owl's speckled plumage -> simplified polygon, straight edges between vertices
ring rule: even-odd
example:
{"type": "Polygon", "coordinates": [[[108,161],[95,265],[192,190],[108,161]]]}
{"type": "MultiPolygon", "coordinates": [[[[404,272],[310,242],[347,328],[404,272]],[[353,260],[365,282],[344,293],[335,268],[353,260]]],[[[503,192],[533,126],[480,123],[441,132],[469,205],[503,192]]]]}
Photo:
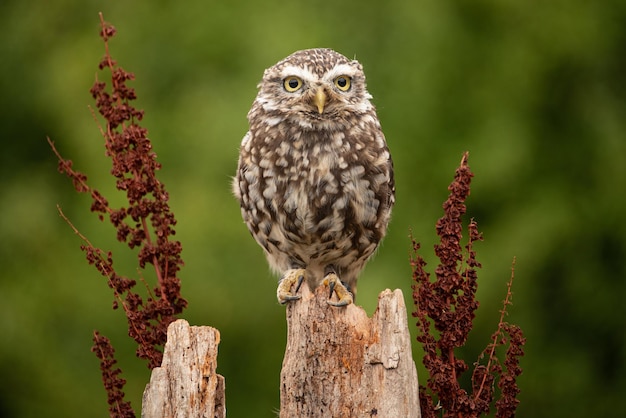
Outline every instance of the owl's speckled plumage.
{"type": "MultiPolygon", "coordinates": [[[[265,71],[257,96],[248,115],[250,127],[241,144],[238,168],[233,184],[234,192],[240,203],[243,218],[253,236],[263,248],[271,268],[286,277],[304,273],[311,289],[330,276],[337,277],[354,293],[358,274],[375,251],[386,232],[394,200],[394,185],[392,160],[374,108],[370,102],[361,65],[330,49],[311,49],[296,52],[265,71]]],[[[282,294],[279,285],[279,301],[284,302],[298,297],[282,294]]],[[[344,305],[351,302],[351,298],[339,304],[344,305]]]]}

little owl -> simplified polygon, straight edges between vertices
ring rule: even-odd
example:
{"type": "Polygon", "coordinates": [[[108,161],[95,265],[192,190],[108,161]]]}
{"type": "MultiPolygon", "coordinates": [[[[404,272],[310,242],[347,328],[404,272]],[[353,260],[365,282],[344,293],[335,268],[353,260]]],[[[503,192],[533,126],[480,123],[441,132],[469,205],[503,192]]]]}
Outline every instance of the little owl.
{"type": "Polygon", "coordinates": [[[344,306],[352,303],[356,290],[357,276],[374,253],[386,231],[395,197],[392,160],[374,107],[370,101],[361,64],[330,49],[310,49],[296,52],[265,71],[255,100],[248,114],[249,130],[242,140],[237,172],[233,182],[234,192],[240,203],[243,219],[258,244],[262,246],[272,269],[281,274],[277,295],[280,304],[299,299],[298,290],[304,279],[312,290],[323,283],[330,288],[329,305],[344,306]]]}

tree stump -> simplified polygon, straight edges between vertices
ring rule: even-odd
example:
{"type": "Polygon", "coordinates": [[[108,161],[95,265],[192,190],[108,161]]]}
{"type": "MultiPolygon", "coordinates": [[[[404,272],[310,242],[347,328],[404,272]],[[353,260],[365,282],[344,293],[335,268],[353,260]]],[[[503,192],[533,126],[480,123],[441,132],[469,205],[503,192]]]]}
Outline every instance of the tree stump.
{"type": "Polygon", "coordinates": [[[287,304],[288,338],[281,374],[280,397],[280,418],[309,417],[353,417],[420,418],[417,372],[412,357],[406,307],[400,290],[385,290],[379,295],[378,306],[371,320],[361,307],[352,304],[344,308],[336,308],[328,305],[328,288],[320,287],[313,293],[304,285],[300,291],[303,299],[287,304]]]}
{"type": "Polygon", "coordinates": [[[220,340],[219,330],[206,326],[190,326],[186,320],[178,320],[170,324],[161,367],[153,369],[150,382],[144,391],[142,405],[142,418],[181,418],[185,417],[226,418],[225,409],[224,378],[216,373],[218,345],[220,340]]]}

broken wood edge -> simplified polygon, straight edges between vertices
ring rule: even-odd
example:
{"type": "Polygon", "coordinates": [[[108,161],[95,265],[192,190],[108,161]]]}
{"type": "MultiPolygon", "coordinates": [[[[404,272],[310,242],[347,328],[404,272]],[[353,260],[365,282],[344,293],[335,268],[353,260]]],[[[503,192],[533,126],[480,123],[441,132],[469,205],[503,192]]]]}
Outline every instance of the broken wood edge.
{"type": "Polygon", "coordinates": [[[280,417],[287,418],[300,416],[313,417],[362,417],[375,416],[420,418],[417,371],[413,362],[406,306],[401,290],[392,291],[388,289],[380,293],[376,310],[370,319],[362,307],[352,304],[340,309],[328,305],[328,288],[323,286],[311,292],[307,286],[302,286],[300,300],[287,304],[287,344],[281,372],[280,396],[281,400],[280,417]]]}
{"type": "Polygon", "coordinates": [[[144,390],[142,402],[142,418],[204,417],[209,418],[226,418],[225,400],[225,379],[216,373],[218,348],[220,337],[218,329],[207,326],[190,326],[187,321],[180,319],[169,325],[167,339],[161,366],[152,370],[150,381],[144,390]]]}
{"type": "MultiPolygon", "coordinates": [[[[343,308],[335,308],[327,304],[328,288],[321,287],[312,292],[304,285],[301,290],[302,299],[288,304],[286,310],[288,328],[287,345],[280,377],[280,417],[397,417],[420,418],[417,372],[412,357],[406,307],[401,290],[386,290],[380,293],[376,310],[370,319],[362,308],[353,304],[343,308]]],[[[152,371],[150,382],[143,393],[142,418],[193,417],[226,418],[224,378],[216,373],[219,331],[209,326],[191,327],[186,320],[177,320],[169,326],[162,365],[152,371]]]]}

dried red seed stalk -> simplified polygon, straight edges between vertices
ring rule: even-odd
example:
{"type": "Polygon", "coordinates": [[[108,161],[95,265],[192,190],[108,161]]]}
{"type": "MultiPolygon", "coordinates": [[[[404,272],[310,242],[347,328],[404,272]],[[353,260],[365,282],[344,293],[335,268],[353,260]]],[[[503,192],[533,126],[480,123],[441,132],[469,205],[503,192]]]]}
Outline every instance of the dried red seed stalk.
{"type": "MultiPolygon", "coordinates": [[[[100,70],[111,70],[111,83],[109,91],[106,83],[97,80],[90,91],[96,102],[96,107],[106,122],[106,129],[100,129],[105,140],[106,155],[111,158],[112,164],[111,174],[116,178],[116,188],[126,193],[128,203],[126,207],[113,208],[99,192],[88,185],[86,175],[72,169],[72,161],[64,159],[59,153],[50,139],[48,141],[59,161],[59,171],[70,177],[77,192],[89,192],[92,197],[91,211],[98,213],[101,220],[107,216],[117,231],[117,239],[127,244],[131,249],[138,248],[138,263],[141,268],[152,265],[159,284],[151,291],[148,286],[148,296],[145,300],[133,291],[137,281],[118,275],[113,266],[113,255],[96,247],[76,229],[59,209],[61,215],[83,241],[81,248],[85,252],[87,260],[108,280],[108,284],[115,294],[114,309],[121,305],[127,317],[129,335],[138,343],[137,356],[148,361],[148,367],[152,369],[160,365],[162,358],[161,347],[166,343],[167,327],[187,305],[187,301],[180,295],[180,280],[177,275],[184,262],[180,256],[182,249],[180,242],[172,239],[176,220],[168,205],[169,196],[164,186],[155,175],[160,168],[145,129],[137,124],[143,117],[143,111],[135,109],[130,102],[136,99],[136,92],[125,83],[134,79],[134,75],[123,70],[110,56],[108,42],[115,34],[115,28],[105,22],[100,13],[101,25],[100,35],[105,43],[105,55],[98,65],[100,70]]],[[[129,404],[121,402],[123,379],[117,379],[118,369],[111,371],[114,353],[109,340],[95,333],[93,350],[101,361],[104,383],[108,393],[112,416],[134,416],[129,404]]]]}
{"type": "MultiPolygon", "coordinates": [[[[466,211],[465,200],[469,196],[472,174],[467,163],[468,153],[465,153],[449,187],[450,195],[443,205],[445,215],[437,221],[436,229],[441,241],[434,250],[441,262],[435,270],[436,279],[431,282],[430,275],[425,270],[426,263],[418,253],[420,246],[414,239],[411,263],[413,270],[413,297],[415,309],[412,315],[418,319],[417,326],[420,332],[417,339],[423,346],[425,352],[423,362],[429,373],[427,387],[420,385],[420,400],[422,416],[426,418],[439,416],[450,417],[476,417],[488,412],[494,397],[494,383],[497,376],[501,397],[496,403],[497,417],[513,416],[518,402],[516,396],[519,391],[515,379],[521,372],[519,357],[523,354],[522,347],[525,341],[520,328],[504,323],[502,316],[492,342],[484,352],[490,351],[489,364],[484,366],[477,363],[472,375],[472,395],[459,385],[459,376],[469,368],[464,361],[455,357],[455,349],[466,343],[479,304],[475,297],[477,289],[477,268],[481,267],[472,244],[483,239],[473,219],[468,226],[468,242],[462,250],[462,217],[466,211]],[[508,335],[509,348],[506,353],[504,371],[494,356],[495,346],[505,344],[504,334],[508,335]],[[430,330],[433,324],[437,332],[430,330]]],[[[503,312],[510,301],[510,284],[503,312]]]]}
{"type": "Polygon", "coordinates": [[[129,402],[124,401],[125,394],[122,389],[127,380],[119,377],[121,373],[121,369],[112,367],[117,363],[114,356],[115,351],[108,338],[95,331],[93,337],[94,344],[91,351],[95,353],[100,362],[100,366],[103,382],[108,396],[109,412],[111,417],[130,418],[134,418],[135,414],[129,402]]]}

